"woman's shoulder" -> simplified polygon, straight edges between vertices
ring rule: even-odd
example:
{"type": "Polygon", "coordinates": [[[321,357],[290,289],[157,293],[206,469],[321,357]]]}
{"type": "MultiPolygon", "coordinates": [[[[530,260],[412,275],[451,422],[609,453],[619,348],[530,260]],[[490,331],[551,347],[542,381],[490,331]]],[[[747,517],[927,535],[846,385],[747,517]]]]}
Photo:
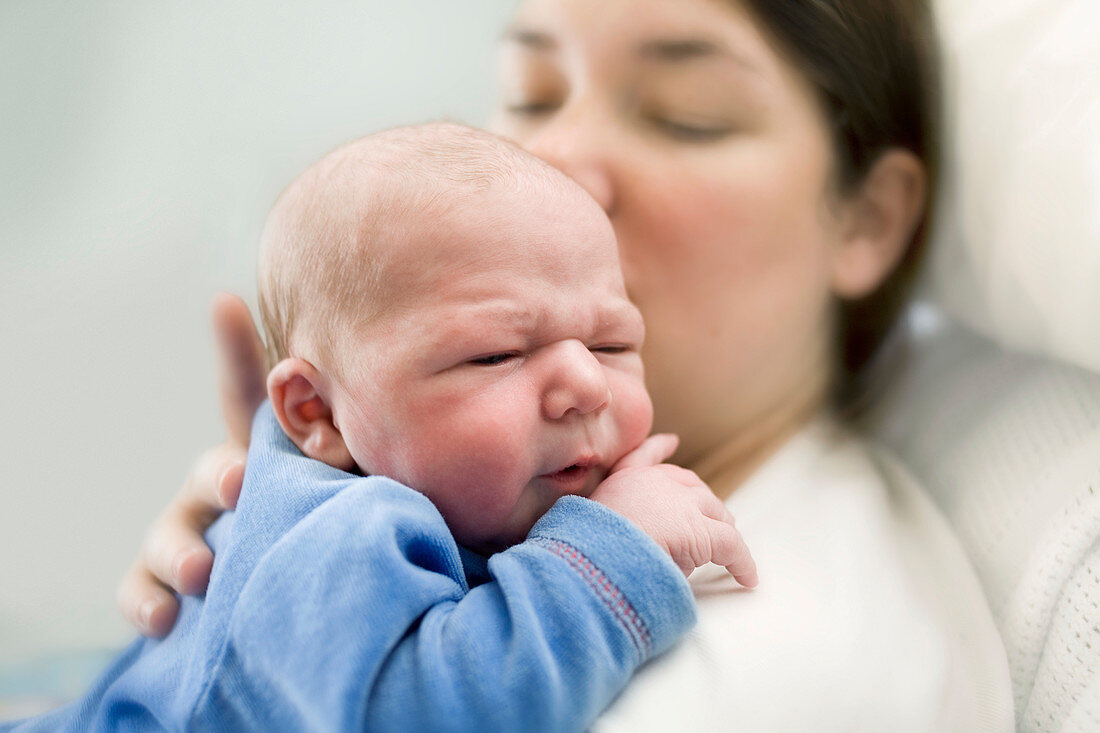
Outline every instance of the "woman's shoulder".
{"type": "Polygon", "coordinates": [[[784,543],[817,572],[837,580],[844,593],[821,597],[832,610],[832,621],[849,625],[861,640],[860,654],[869,668],[906,681],[896,692],[904,696],[907,685],[915,692],[926,684],[929,698],[941,697],[944,728],[1012,729],[1011,689],[1004,649],[979,582],[967,556],[948,523],[916,479],[896,456],[830,415],[820,415],[775,456],[786,472],[787,487],[770,486],[767,475],[761,496],[773,491],[783,498],[788,524],[761,527],[777,543],[784,543]],[[924,665],[912,670],[906,661],[924,665]]]}
{"type": "Polygon", "coordinates": [[[778,583],[793,582],[797,588],[815,590],[814,602],[819,612],[835,614],[834,623],[875,623],[863,630],[890,633],[894,628],[926,622],[928,614],[923,611],[942,595],[961,590],[979,592],[975,606],[985,607],[969,564],[945,520],[897,460],[834,419],[821,415],[780,449],[746,484],[729,498],[728,505],[760,565],[762,587],[769,564],[778,583]],[[871,619],[889,606],[892,612],[882,620],[871,619]]]}
{"type": "Polygon", "coordinates": [[[698,603],[699,623],[680,647],[643,671],[616,705],[609,720],[638,720],[661,713],[647,708],[646,699],[666,699],[665,692],[695,702],[687,718],[701,730],[741,723],[746,730],[783,729],[1011,730],[1012,720],[1007,664],[987,607],[965,557],[943,519],[896,460],[833,419],[822,415],[793,437],[727,502],[758,564],[761,586],[744,592],[720,568],[701,568],[690,579],[698,603]],[[711,700],[719,700],[726,713],[722,719],[711,700]]]}
{"type": "MultiPolygon", "coordinates": [[[[849,527],[857,533],[861,542],[883,541],[892,544],[891,532],[884,534],[875,531],[898,521],[907,522],[913,502],[919,504],[923,493],[918,485],[907,476],[895,459],[836,418],[824,413],[817,416],[791,437],[730,496],[727,504],[739,519],[780,531],[794,521],[806,521],[799,533],[831,534],[849,527]]],[[[919,524],[936,524],[923,512],[919,524]]]]}
{"type": "Polygon", "coordinates": [[[727,501],[739,519],[744,514],[764,524],[786,525],[805,517],[808,525],[802,531],[835,533],[849,527],[859,541],[896,546],[905,551],[915,544],[925,556],[932,547],[961,567],[969,568],[969,562],[948,523],[920,483],[894,453],[826,412],[815,417],[781,447],[727,501]]]}
{"type": "Polygon", "coordinates": [[[816,572],[854,579],[849,595],[873,606],[894,599],[919,612],[953,634],[962,627],[995,629],[987,603],[969,559],[948,522],[914,476],[896,455],[830,416],[822,414],[774,456],[775,466],[767,466],[745,487],[744,506],[739,508],[736,491],[729,504],[741,526],[759,521],[760,541],[809,561],[816,572]]]}

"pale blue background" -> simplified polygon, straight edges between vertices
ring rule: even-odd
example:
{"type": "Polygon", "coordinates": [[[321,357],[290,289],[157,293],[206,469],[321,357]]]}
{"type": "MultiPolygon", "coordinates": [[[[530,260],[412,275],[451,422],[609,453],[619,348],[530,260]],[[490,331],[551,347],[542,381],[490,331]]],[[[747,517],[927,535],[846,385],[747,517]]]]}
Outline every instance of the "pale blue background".
{"type": "Polygon", "coordinates": [[[49,678],[49,658],[118,644],[131,634],[118,616],[114,598],[117,581],[137,550],[142,530],[178,486],[199,450],[221,439],[208,308],[213,293],[224,288],[253,298],[255,245],[265,211],[293,174],[335,144],[381,127],[445,116],[482,125],[493,97],[494,44],[516,0],[342,0],[279,2],[236,0],[70,2],[59,0],[1,0],[0,5],[0,461],[0,681],[29,680],[28,669],[49,678]]]}

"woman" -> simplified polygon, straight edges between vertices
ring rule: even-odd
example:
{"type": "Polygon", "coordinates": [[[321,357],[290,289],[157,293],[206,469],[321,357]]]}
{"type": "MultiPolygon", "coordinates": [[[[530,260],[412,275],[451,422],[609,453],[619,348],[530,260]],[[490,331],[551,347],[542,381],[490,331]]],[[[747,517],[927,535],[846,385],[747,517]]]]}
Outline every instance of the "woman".
{"type": "MultiPolygon", "coordinates": [[[[899,309],[919,258],[936,158],[934,65],[929,14],[922,0],[598,0],[526,0],[502,42],[502,100],[492,127],[575,177],[607,211],[618,235],[628,290],[647,320],[645,361],[659,429],[681,436],[677,461],[695,470],[732,509],[759,563],[762,586],[751,594],[736,593],[721,577],[700,572],[692,578],[699,605],[699,627],[671,653],[645,668],[600,722],[605,727],[730,726],[751,730],[815,729],[975,730],[1012,728],[1005,657],[976,581],[945,523],[903,472],[841,425],[832,406],[850,396],[899,309]]],[[[146,549],[120,590],[121,607],[145,633],[162,634],[171,626],[178,605],[158,579],[182,593],[202,592],[213,560],[200,532],[239,492],[250,418],[263,393],[262,348],[243,303],[226,298],[216,308],[215,321],[226,358],[224,403],[232,440],[201,458],[185,488],[153,528],[146,549]]]]}

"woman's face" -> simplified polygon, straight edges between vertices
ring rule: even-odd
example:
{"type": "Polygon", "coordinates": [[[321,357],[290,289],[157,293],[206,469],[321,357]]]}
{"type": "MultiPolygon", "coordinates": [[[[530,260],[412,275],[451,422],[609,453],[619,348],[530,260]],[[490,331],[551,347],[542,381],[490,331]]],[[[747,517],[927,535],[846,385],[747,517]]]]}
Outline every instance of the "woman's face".
{"type": "Polygon", "coordinates": [[[841,204],[830,198],[831,151],[826,123],[809,84],[740,5],[730,0],[525,0],[502,43],[500,103],[492,127],[573,176],[605,207],[617,234],[628,291],[648,323],[644,362],[656,412],[655,429],[681,435],[680,461],[694,463],[736,441],[752,441],[751,433],[798,423],[821,404],[830,367],[830,257],[841,237],[841,204]]]}

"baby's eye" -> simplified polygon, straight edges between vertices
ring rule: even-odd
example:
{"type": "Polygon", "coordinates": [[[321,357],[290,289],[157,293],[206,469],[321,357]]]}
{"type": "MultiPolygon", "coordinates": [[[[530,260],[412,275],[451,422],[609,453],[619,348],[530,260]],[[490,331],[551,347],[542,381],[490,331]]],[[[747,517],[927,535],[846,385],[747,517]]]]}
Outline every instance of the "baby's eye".
{"type": "Polygon", "coordinates": [[[631,346],[624,344],[607,344],[590,347],[590,351],[599,353],[612,354],[620,354],[631,350],[631,346]]]}
{"type": "Polygon", "coordinates": [[[503,353],[493,354],[469,360],[469,364],[480,366],[492,366],[504,363],[518,356],[517,352],[507,352],[503,353]]]}

